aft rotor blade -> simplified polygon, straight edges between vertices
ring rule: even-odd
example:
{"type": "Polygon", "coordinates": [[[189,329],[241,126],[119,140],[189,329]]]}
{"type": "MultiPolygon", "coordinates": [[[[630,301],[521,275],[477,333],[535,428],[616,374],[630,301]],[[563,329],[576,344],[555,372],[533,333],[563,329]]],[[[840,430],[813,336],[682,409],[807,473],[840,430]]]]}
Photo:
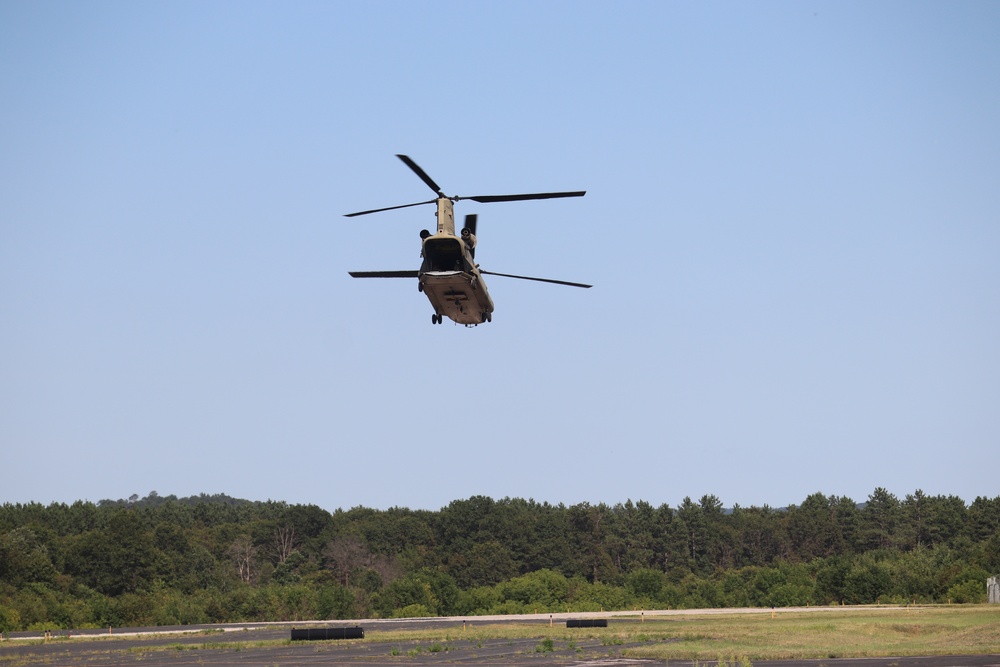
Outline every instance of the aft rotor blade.
{"type": "Polygon", "coordinates": [[[496,195],[465,197],[455,197],[454,200],[460,200],[467,199],[482,203],[532,200],[545,199],[575,197],[581,197],[585,195],[587,191],[576,191],[572,192],[536,193],[530,194],[496,195]]]}
{"type": "Polygon", "coordinates": [[[437,203],[437,199],[409,204],[369,210],[347,214],[343,217],[354,217],[374,213],[405,208],[433,203],[437,203]]]}
{"type": "Polygon", "coordinates": [[[349,275],[355,278],[418,278],[418,271],[410,271],[404,270],[402,271],[359,271],[349,272],[349,275]]]}
{"type": "Polygon", "coordinates": [[[440,197],[444,197],[445,196],[440,188],[423,170],[420,166],[415,163],[412,159],[405,155],[397,154],[397,157],[402,161],[415,173],[440,197]]]}
{"type": "Polygon", "coordinates": [[[493,272],[480,269],[480,273],[485,274],[534,281],[584,288],[589,288],[593,285],[557,280],[523,276],[493,272]]]}

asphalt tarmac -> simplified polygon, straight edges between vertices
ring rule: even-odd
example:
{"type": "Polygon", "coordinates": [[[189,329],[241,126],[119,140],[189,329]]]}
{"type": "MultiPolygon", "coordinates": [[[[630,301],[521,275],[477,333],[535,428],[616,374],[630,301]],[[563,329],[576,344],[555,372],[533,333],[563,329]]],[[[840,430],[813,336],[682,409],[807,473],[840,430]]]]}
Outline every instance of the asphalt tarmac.
{"type": "MultiPolygon", "coordinates": [[[[598,639],[584,637],[572,642],[556,640],[549,651],[539,638],[480,640],[461,640],[464,623],[499,623],[538,624],[540,631],[554,622],[565,628],[565,617],[612,617],[611,613],[522,617],[476,617],[470,620],[451,618],[443,619],[367,620],[359,623],[365,630],[365,640],[299,641],[273,646],[256,646],[257,642],[289,639],[292,627],[348,627],[356,622],[251,624],[166,628],[138,628],[54,632],[50,640],[42,642],[39,633],[14,633],[0,645],[0,666],[52,665],[70,667],[121,667],[139,665],[146,667],[175,667],[238,665],[246,667],[282,667],[324,665],[366,665],[372,667],[450,665],[513,665],[591,667],[662,664],[662,662],[621,657],[624,650],[641,644],[605,645],[598,639]],[[409,629],[442,629],[441,641],[379,641],[379,633],[409,629]]],[[[1000,655],[951,656],[772,661],[756,661],[753,667],[1000,667],[1000,655]]],[[[695,667],[689,662],[672,660],[669,667],[695,667]]],[[[714,663],[701,661],[698,667],[714,667],[714,663]]]]}

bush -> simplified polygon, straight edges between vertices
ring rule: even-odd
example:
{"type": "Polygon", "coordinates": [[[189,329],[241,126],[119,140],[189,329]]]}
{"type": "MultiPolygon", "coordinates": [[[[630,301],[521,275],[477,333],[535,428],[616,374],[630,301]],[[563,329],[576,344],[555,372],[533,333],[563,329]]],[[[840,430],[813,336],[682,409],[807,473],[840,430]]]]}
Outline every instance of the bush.
{"type": "Polygon", "coordinates": [[[721,586],[715,582],[707,579],[702,579],[694,574],[689,574],[682,580],[683,598],[678,606],[685,608],[710,608],[719,606],[723,597],[721,593],[721,586]]]}
{"type": "Polygon", "coordinates": [[[970,580],[951,586],[947,593],[949,600],[956,603],[972,603],[977,604],[986,602],[986,588],[985,581],[979,582],[970,580]]]}
{"type": "Polygon", "coordinates": [[[855,565],[846,576],[844,582],[844,601],[848,604],[870,604],[879,602],[881,597],[891,592],[892,579],[886,567],[879,563],[870,562],[855,565]]]}
{"type": "Polygon", "coordinates": [[[456,605],[458,614],[485,614],[490,613],[490,610],[500,603],[500,598],[498,593],[496,587],[477,587],[470,590],[465,590],[460,592],[456,605]]]}
{"type": "Polygon", "coordinates": [[[543,609],[553,608],[566,602],[569,590],[569,582],[565,576],[560,573],[547,569],[543,569],[510,580],[497,585],[498,592],[502,600],[518,602],[530,609],[536,607],[543,609]]]}
{"type": "Polygon", "coordinates": [[[630,573],[626,580],[626,587],[632,595],[638,598],[643,598],[654,600],[658,598],[665,584],[665,577],[663,572],[653,569],[640,569],[630,573]]]}
{"type": "Polygon", "coordinates": [[[809,587],[798,584],[787,583],[777,586],[771,590],[765,599],[765,606],[778,607],[805,606],[810,604],[813,590],[809,587]]]}
{"type": "Polygon", "coordinates": [[[20,629],[21,626],[20,615],[15,609],[3,606],[0,606],[0,632],[8,632],[20,629]]]}
{"type": "Polygon", "coordinates": [[[598,582],[590,583],[576,587],[574,596],[567,602],[573,609],[595,611],[625,608],[625,590],[619,587],[598,582]]]}
{"type": "Polygon", "coordinates": [[[356,602],[355,597],[350,591],[342,586],[337,585],[324,587],[319,591],[317,615],[322,619],[345,619],[354,618],[358,616],[355,612],[356,602]]]}
{"type": "MultiPolygon", "coordinates": [[[[534,609],[528,609],[521,603],[514,601],[506,601],[497,604],[485,612],[490,615],[505,615],[530,613],[534,611],[534,609]]],[[[540,611],[548,611],[547,609],[543,609],[540,611]]]]}
{"type": "Polygon", "coordinates": [[[721,584],[723,599],[723,604],[729,607],[749,607],[755,605],[755,591],[752,585],[756,578],[759,568],[752,566],[726,572],[723,577],[721,584]]]}
{"type": "Polygon", "coordinates": [[[394,610],[392,613],[392,618],[406,618],[429,617],[434,615],[427,607],[421,604],[411,604],[402,608],[394,610]]]}

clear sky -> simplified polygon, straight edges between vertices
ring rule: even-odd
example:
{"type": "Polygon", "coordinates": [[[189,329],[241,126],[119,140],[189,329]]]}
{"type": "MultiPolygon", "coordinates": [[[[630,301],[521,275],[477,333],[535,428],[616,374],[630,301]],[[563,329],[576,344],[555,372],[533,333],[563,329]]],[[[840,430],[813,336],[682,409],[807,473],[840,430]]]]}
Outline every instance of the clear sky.
{"type": "Polygon", "coordinates": [[[728,506],[797,504],[815,491],[863,500],[879,485],[896,494],[997,495],[1000,448],[1000,2],[347,2],[0,2],[0,503],[208,493],[315,504],[330,510],[359,506],[433,509],[476,494],[559,503],[648,501],[656,505],[714,493],[728,506]],[[432,205],[349,219],[343,213],[430,199],[434,195],[393,155],[407,153],[451,196],[587,189],[584,199],[456,205],[457,214],[479,213],[478,261],[488,270],[594,283],[591,291],[494,277],[487,282],[497,307],[491,325],[431,325],[431,306],[410,280],[351,280],[348,270],[417,269],[420,228],[434,226],[432,205]]]}

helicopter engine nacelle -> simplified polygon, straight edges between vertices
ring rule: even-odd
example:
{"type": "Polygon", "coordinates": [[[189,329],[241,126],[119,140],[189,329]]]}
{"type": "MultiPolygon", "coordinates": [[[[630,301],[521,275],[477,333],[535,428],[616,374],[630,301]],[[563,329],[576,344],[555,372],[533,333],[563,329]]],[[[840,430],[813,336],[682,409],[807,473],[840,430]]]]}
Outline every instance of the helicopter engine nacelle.
{"type": "Polygon", "coordinates": [[[475,255],[475,249],[477,242],[474,232],[470,227],[462,228],[461,234],[461,238],[469,252],[469,253],[473,258],[475,255]]]}
{"type": "Polygon", "coordinates": [[[426,229],[424,229],[420,231],[419,235],[422,240],[423,240],[431,236],[431,232],[426,229]]]}

